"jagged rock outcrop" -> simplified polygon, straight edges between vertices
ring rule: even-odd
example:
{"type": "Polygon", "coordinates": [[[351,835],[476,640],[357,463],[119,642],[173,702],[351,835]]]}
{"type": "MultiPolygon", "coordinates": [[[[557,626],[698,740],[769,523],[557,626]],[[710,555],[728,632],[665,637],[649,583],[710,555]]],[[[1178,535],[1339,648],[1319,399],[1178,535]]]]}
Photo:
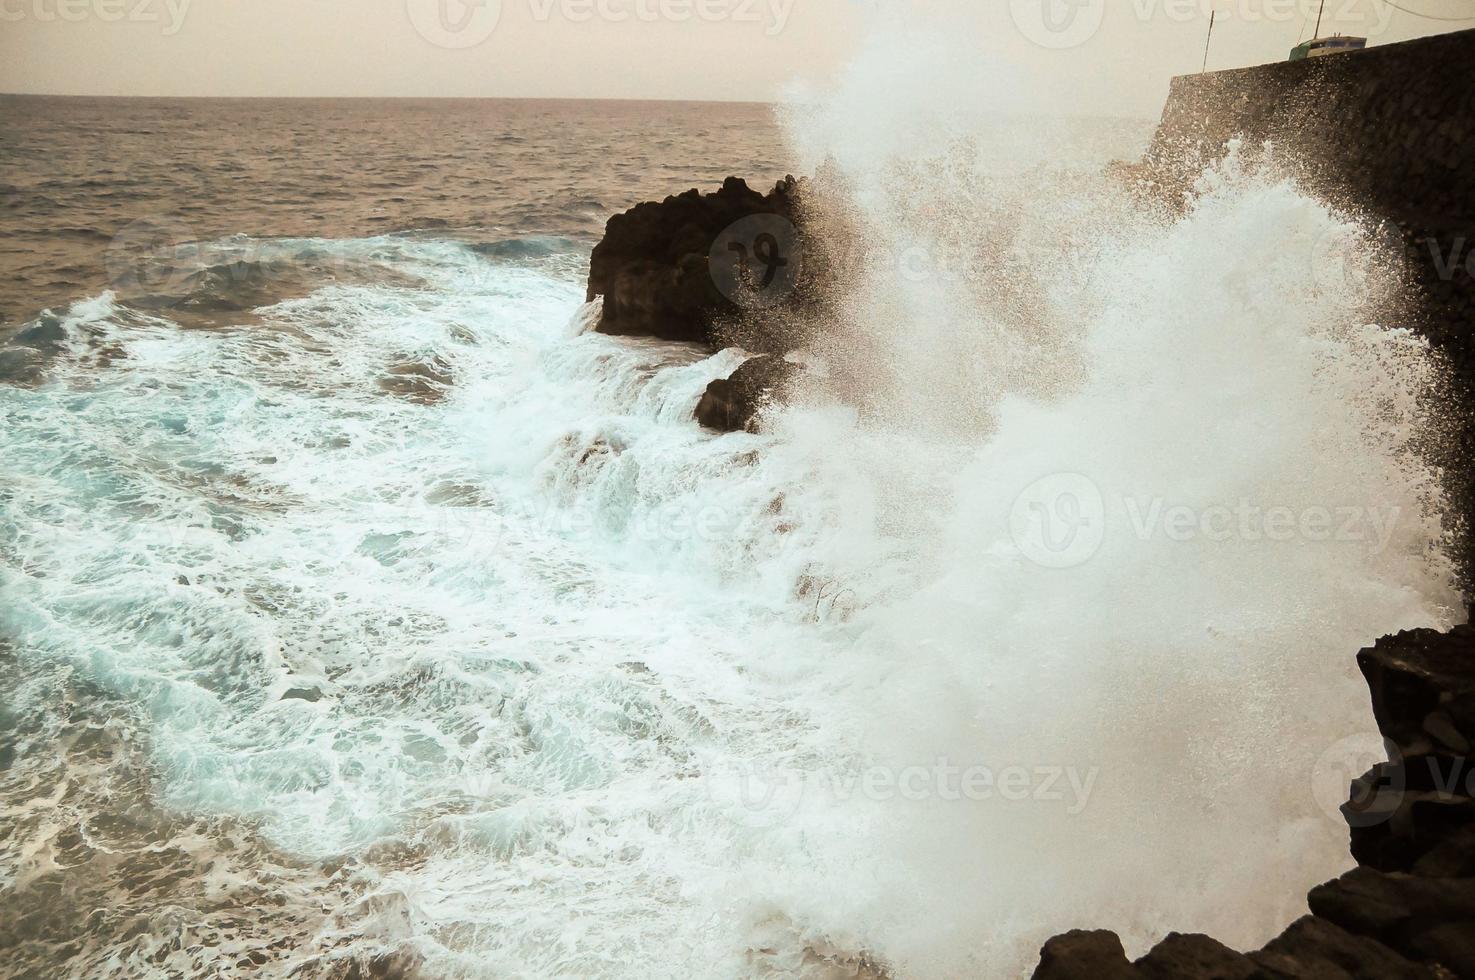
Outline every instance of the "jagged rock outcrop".
{"type": "Polygon", "coordinates": [[[1354,783],[1352,800],[1343,808],[1352,827],[1351,852],[1360,865],[1386,872],[1404,872],[1428,877],[1475,876],[1475,752],[1475,627],[1462,626],[1445,635],[1432,630],[1409,631],[1361,652],[1357,660],[1372,693],[1374,716],[1390,748],[1390,760],[1375,767],[1354,783]]]}
{"type": "Polygon", "coordinates": [[[707,428],[726,433],[754,429],[762,407],[783,396],[785,389],[803,370],[785,356],[804,348],[811,331],[821,319],[823,285],[831,276],[824,251],[806,233],[802,200],[811,183],[789,176],[766,195],[753,191],[741,178],[729,177],[718,191],[704,194],[695,189],[659,202],[646,202],[610,219],[605,236],[592,253],[587,293],[590,302],[602,298],[597,332],[701,344],[711,348],[736,347],[754,355],[730,377],[713,381],[694,410],[694,419],[707,428]]]}
{"type": "Polygon", "coordinates": [[[803,182],[789,176],[766,195],[753,191],[741,178],[729,177],[717,192],[704,194],[695,189],[659,202],[645,202],[608,220],[604,238],[592,252],[587,293],[588,302],[603,296],[602,312],[596,328],[601,333],[718,345],[718,325],[740,317],[746,309],[792,302],[801,265],[796,239],[801,222],[798,202],[803,182]],[[745,269],[755,281],[742,282],[745,269]]]}
{"type": "Polygon", "coordinates": [[[1391,758],[1352,783],[1350,801],[1342,808],[1351,829],[1353,855],[1361,867],[1312,890],[1307,899],[1311,911],[1260,950],[1242,955],[1205,936],[1171,935],[1140,960],[1129,962],[1117,936],[1109,932],[1070,932],[1046,942],[1035,979],[1107,978],[1213,980],[1308,978],[1387,980],[1394,978],[1475,978],[1475,713],[1475,626],[1459,626],[1447,633],[1419,629],[1388,637],[1357,655],[1370,689],[1374,717],[1388,745],[1391,758]]]}

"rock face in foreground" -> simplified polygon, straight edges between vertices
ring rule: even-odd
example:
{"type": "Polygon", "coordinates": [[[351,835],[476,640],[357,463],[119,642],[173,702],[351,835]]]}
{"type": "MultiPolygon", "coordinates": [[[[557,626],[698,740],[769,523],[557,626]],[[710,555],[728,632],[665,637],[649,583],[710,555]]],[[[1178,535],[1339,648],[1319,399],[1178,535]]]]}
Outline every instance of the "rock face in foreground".
{"type": "Polygon", "coordinates": [[[723,279],[728,267],[713,268],[714,254],[720,263],[747,257],[762,278],[774,269],[791,276],[784,233],[799,226],[797,197],[802,183],[789,176],[766,195],[754,191],[740,178],[730,176],[716,193],[703,194],[695,189],[659,202],[646,202],[608,220],[604,238],[592,252],[587,301],[603,297],[602,313],[596,328],[600,333],[715,344],[715,328],[723,319],[740,316],[743,309],[733,298],[731,285],[723,279]]]}
{"type": "Polygon", "coordinates": [[[1460,626],[1445,635],[1433,630],[1410,631],[1386,638],[1357,656],[1370,688],[1374,716],[1389,747],[1390,759],[1353,782],[1350,801],[1342,808],[1352,833],[1352,852],[1361,867],[1312,890],[1308,898],[1311,911],[1259,951],[1241,955],[1206,936],[1173,934],[1136,962],[1128,961],[1117,935],[1105,931],[1068,933],[1046,942],[1034,980],[1103,980],[1328,978],[1475,978],[1475,769],[1475,626],[1460,626]]]}

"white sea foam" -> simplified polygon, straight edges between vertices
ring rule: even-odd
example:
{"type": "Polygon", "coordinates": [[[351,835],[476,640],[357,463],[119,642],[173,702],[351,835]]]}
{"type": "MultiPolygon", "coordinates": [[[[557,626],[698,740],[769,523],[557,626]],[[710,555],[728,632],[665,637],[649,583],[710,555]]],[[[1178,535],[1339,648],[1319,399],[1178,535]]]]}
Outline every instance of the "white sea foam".
{"type": "MultiPolygon", "coordinates": [[[[274,844],[314,859],[348,855],[358,903],[337,913],[328,931],[350,949],[412,948],[435,975],[722,976],[855,974],[861,954],[899,976],[1011,975],[1027,968],[1042,937],[1073,925],[1120,928],[1137,948],[1168,929],[1212,931],[1234,942],[1261,941],[1294,915],[1306,888],[1345,865],[1345,831],[1312,799],[1310,771],[1329,746],[1372,725],[1351,655],[1381,632],[1450,621],[1455,600],[1441,546],[1435,475],[1410,452],[1438,373],[1419,341],[1364,322],[1385,295],[1315,286],[1317,255],[1350,223],[1274,177],[1217,172],[1187,215],[1145,218],[1103,178],[1000,176],[957,134],[831,164],[864,191],[836,205],[882,252],[985,256],[982,279],[873,274],[853,284],[824,356],[864,388],[866,411],[814,392],[769,417],[766,433],[713,436],[690,421],[698,395],[742,358],[588,333],[580,283],[480,257],[454,242],[315,242],[390,264],[419,285],[335,284],[264,310],[250,328],[191,332],[104,299],[74,309],[45,383],[6,390],[5,626],[29,664],[62,664],[141,706],[168,807],[252,818],[274,844]],[[1378,541],[1143,533],[1152,501],[1199,515],[1246,500],[1295,513],[1353,507],[1394,517],[1378,541]],[[1099,520],[1099,547],[1049,568],[1013,516],[1028,488],[1060,478],[1099,520]],[[1064,242],[1045,267],[999,259],[1016,245],[1064,242]]],[[[1344,262],[1376,273],[1380,256],[1351,249],[1344,262]]]]}

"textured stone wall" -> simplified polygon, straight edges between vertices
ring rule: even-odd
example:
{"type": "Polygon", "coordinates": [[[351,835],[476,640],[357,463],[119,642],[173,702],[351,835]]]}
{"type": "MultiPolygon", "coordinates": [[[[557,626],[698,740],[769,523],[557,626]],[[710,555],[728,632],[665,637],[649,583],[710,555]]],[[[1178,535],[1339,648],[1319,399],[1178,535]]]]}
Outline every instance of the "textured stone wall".
{"type": "Polygon", "coordinates": [[[1463,418],[1447,463],[1457,475],[1452,488],[1468,529],[1462,550],[1470,586],[1475,580],[1475,476],[1475,332],[1475,29],[1331,56],[1176,78],[1143,169],[1172,200],[1238,136],[1252,160],[1262,153],[1267,140],[1277,163],[1333,204],[1387,223],[1390,241],[1403,240],[1411,304],[1406,320],[1445,352],[1454,366],[1463,418]]]}
{"type": "Polygon", "coordinates": [[[1360,52],[1176,78],[1146,161],[1172,190],[1220,156],[1228,140],[1241,136],[1252,150],[1271,140],[1276,157],[1335,204],[1366,209],[1404,231],[1411,274],[1424,316],[1420,328],[1449,351],[1464,378],[1475,380],[1475,154],[1475,30],[1471,30],[1369,49],[1360,52]]]}
{"type": "Polygon", "coordinates": [[[1369,206],[1392,219],[1433,234],[1470,230],[1475,211],[1470,172],[1475,162],[1475,31],[1464,31],[1352,53],[1176,78],[1149,153],[1151,162],[1170,171],[1218,156],[1227,140],[1240,135],[1252,143],[1271,139],[1301,173],[1327,193],[1369,206]]]}

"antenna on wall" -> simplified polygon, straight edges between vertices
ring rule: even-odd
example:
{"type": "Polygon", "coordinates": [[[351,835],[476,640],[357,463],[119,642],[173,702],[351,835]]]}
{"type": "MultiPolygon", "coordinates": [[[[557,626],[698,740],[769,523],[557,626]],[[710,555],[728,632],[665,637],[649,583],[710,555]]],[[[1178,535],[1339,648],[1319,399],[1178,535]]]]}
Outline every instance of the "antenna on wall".
{"type": "Polygon", "coordinates": [[[1201,73],[1206,72],[1207,62],[1214,24],[1217,11],[1211,10],[1211,17],[1206,40],[1203,65],[1201,73]]]}

